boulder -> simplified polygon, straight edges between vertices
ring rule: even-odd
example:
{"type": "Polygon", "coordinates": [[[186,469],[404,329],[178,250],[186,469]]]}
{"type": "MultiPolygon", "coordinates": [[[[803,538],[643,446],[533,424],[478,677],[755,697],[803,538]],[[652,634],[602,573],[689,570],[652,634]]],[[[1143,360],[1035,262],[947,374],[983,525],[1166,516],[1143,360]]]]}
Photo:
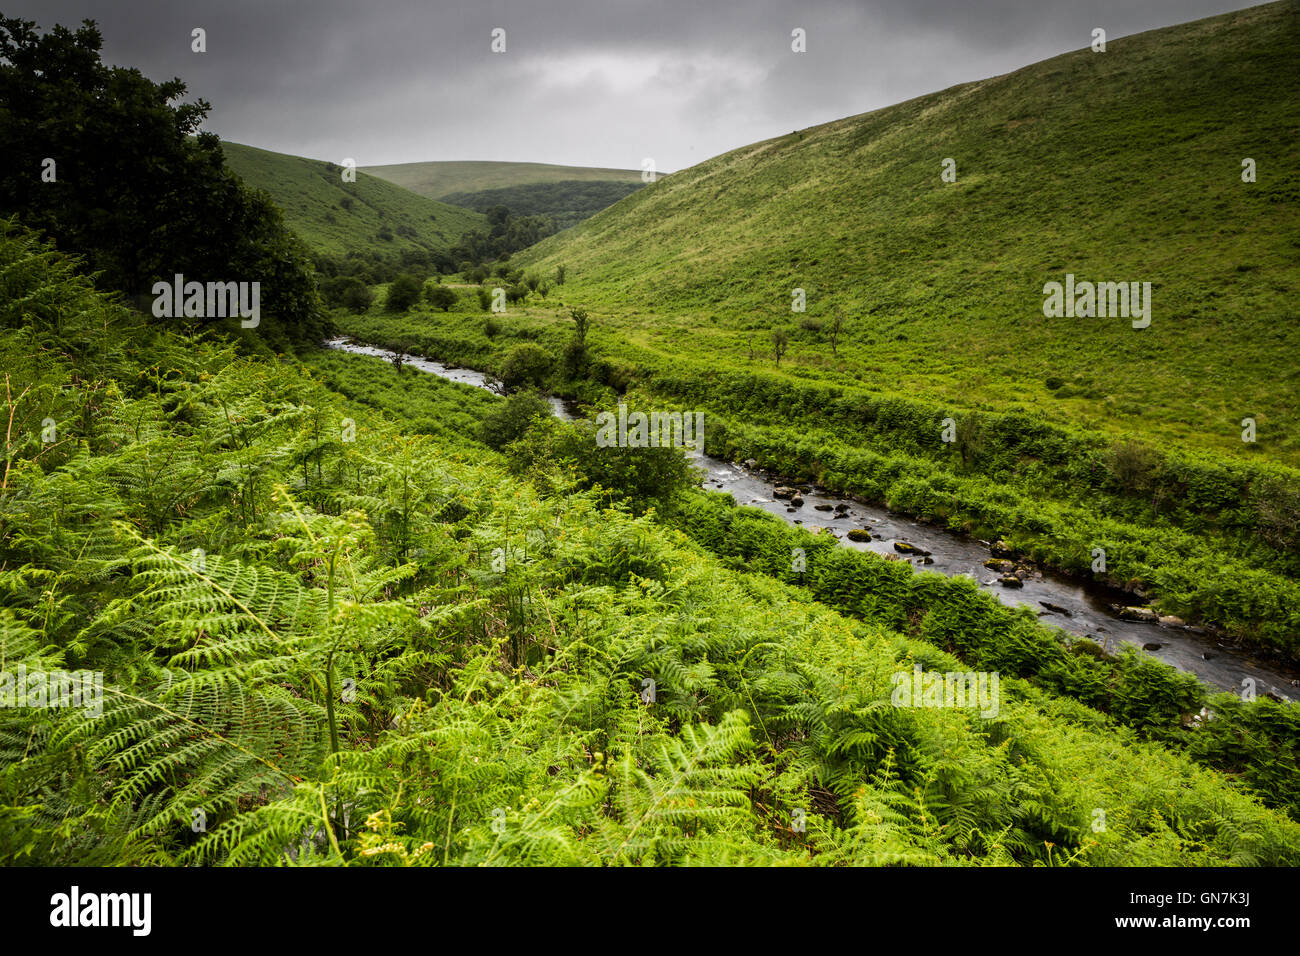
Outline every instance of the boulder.
{"type": "Polygon", "coordinates": [[[789,486],[777,486],[772,493],[775,499],[790,499],[796,494],[796,490],[789,486]]]}
{"type": "Polygon", "coordinates": [[[1015,563],[1007,559],[991,558],[983,562],[983,566],[989,569],[1004,574],[1011,574],[1015,569],[1015,563]]]}
{"type": "Polygon", "coordinates": [[[1068,617],[1072,616],[1072,612],[1068,609],[1050,602],[1040,601],[1040,605],[1051,612],[1063,615],[1068,617]]]}
{"type": "Polygon", "coordinates": [[[796,492],[791,496],[790,501],[793,506],[798,507],[802,507],[805,501],[801,493],[796,492]]]}
{"type": "Polygon", "coordinates": [[[841,502],[835,506],[834,510],[839,513],[843,513],[848,512],[849,508],[847,504],[841,502]]]}
{"type": "Polygon", "coordinates": [[[901,553],[922,556],[927,556],[932,553],[924,550],[904,541],[895,541],[893,546],[895,550],[901,553]]]}
{"type": "Polygon", "coordinates": [[[751,470],[755,468],[758,464],[756,460],[752,458],[746,460],[743,464],[746,469],[751,470]]]}
{"type": "Polygon", "coordinates": [[[1159,616],[1158,621],[1161,625],[1169,627],[1185,627],[1186,623],[1182,618],[1172,615],[1159,616]]]}
{"type": "Polygon", "coordinates": [[[819,511],[828,512],[832,510],[832,506],[825,503],[814,505],[814,509],[819,511]]]}
{"type": "Polygon", "coordinates": [[[864,542],[870,541],[872,538],[871,532],[867,529],[852,529],[847,532],[847,536],[851,541],[864,542]]]}
{"type": "Polygon", "coordinates": [[[1011,558],[1015,557],[1015,551],[1004,541],[1000,539],[990,546],[991,553],[994,557],[1001,558],[1011,558]]]}
{"type": "Polygon", "coordinates": [[[1146,623],[1158,623],[1159,617],[1155,611],[1145,607],[1123,606],[1115,607],[1116,612],[1121,619],[1146,623]]]}
{"type": "Polygon", "coordinates": [[[1023,587],[1023,582],[1017,577],[1013,575],[1006,575],[999,578],[999,583],[1004,587],[1015,588],[1019,588],[1023,587]]]}

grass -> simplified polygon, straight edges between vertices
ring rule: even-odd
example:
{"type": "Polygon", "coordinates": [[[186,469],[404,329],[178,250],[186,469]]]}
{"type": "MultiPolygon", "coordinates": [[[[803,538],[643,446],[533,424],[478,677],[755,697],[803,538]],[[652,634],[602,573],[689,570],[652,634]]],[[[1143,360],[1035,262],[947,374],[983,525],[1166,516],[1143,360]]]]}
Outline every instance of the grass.
{"type": "Polygon", "coordinates": [[[761,370],[782,380],[929,398],[952,407],[1027,408],[1073,426],[1243,457],[1299,464],[1300,330],[1294,294],[1300,286],[1299,171],[1294,144],[1300,131],[1300,14],[1295,3],[1278,3],[1112,41],[1104,54],[1077,51],[1010,73],[748,146],[671,176],[514,258],[520,265],[569,270],[564,296],[599,314],[608,342],[631,361],[688,368],[761,370]],[[1087,280],[1149,280],[1155,289],[1151,326],[1139,332],[1125,318],[1047,319],[1042,314],[1044,282],[1063,280],[1067,271],[1087,280]],[[773,367],[769,335],[787,329],[792,342],[779,370],[773,367]],[[824,327],[837,313],[846,320],[845,338],[833,356],[824,327]],[[791,313],[791,289],[807,291],[807,313],[791,313]],[[1243,444],[1241,419],[1257,420],[1258,442],[1243,444]],[[1258,182],[1241,181],[1241,160],[1256,160],[1258,182]],[[957,183],[941,181],[941,161],[956,159],[957,183]]]}
{"type": "Polygon", "coordinates": [[[433,252],[449,250],[467,231],[487,228],[484,216],[471,210],[432,200],[358,171],[355,184],[343,182],[340,167],[332,163],[268,151],[233,143],[222,143],[228,165],[251,186],[267,191],[284,213],[287,224],[315,251],[340,257],[351,252],[371,252],[383,258],[395,258],[412,251],[433,252]]]}
{"type": "Polygon", "coordinates": [[[641,183],[641,171],[521,162],[464,161],[436,161],[361,167],[366,173],[430,198],[439,199],[453,193],[469,193],[532,184],[571,181],[641,183]]]}

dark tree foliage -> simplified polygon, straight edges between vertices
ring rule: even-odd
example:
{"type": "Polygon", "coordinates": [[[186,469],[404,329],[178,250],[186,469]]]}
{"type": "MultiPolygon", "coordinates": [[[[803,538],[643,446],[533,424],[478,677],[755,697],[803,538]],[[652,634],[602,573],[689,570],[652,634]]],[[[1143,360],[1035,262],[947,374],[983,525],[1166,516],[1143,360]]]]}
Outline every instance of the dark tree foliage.
{"type": "Polygon", "coordinates": [[[446,312],[457,303],[458,297],[455,291],[442,284],[427,286],[424,291],[425,297],[431,306],[446,312]]]}
{"type": "Polygon", "coordinates": [[[364,313],[373,302],[373,294],[365,283],[355,276],[345,275],[328,279],[321,283],[321,294],[329,306],[346,308],[355,313],[364,313]]]}
{"type": "Polygon", "coordinates": [[[525,390],[510,395],[482,419],[479,435],[482,441],[490,447],[500,450],[524,436],[535,422],[550,419],[552,409],[537,391],[525,390]]]}
{"type": "Polygon", "coordinates": [[[423,285],[418,277],[408,274],[404,274],[397,277],[389,287],[385,302],[385,307],[388,311],[403,312],[408,310],[418,303],[423,292],[423,285]]]}
{"type": "Polygon", "coordinates": [[[219,138],[198,130],[210,107],[206,101],[174,104],[187,90],[180,78],[156,84],[137,70],[106,66],[100,59],[102,35],[89,19],[74,31],[58,25],[42,36],[33,22],[0,17],[0,140],[5,146],[5,161],[0,168],[0,215],[12,215],[51,238],[60,249],[82,255],[98,275],[99,287],[151,299],[153,283],[182,273],[188,281],[256,281],[261,283],[262,334],[278,342],[320,336],[324,329],[312,271],[302,244],[289,232],[268,194],[250,189],[225,167],[219,138]],[[54,160],[54,181],[43,181],[48,159],[54,160]]]}

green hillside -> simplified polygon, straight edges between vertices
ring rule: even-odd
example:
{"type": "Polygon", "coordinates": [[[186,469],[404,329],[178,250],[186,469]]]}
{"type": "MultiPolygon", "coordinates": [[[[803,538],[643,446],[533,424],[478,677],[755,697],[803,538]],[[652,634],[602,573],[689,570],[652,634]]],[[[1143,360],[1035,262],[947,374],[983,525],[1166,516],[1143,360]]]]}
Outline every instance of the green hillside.
{"type": "Polygon", "coordinates": [[[428,254],[447,251],[468,231],[485,228],[485,217],[468,209],[437,202],[358,171],[355,183],[343,182],[339,165],[324,161],[289,155],[228,142],[222,144],[228,165],[250,185],[267,191],[284,212],[287,223],[315,251],[339,257],[355,251],[394,260],[416,253],[428,254]]]}
{"type": "Polygon", "coordinates": [[[812,482],[993,542],[1052,569],[1120,589],[1125,599],[1209,628],[1215,636],[1300,661],[1300,368],[1294,291],[1300,286],[1296,141],[1300,126],[1300,10],[1289,2],[1111,41],[1107,53],[1075,52],[1019,71],[737,150],[650,185],[576,227],[514,255],[507,274],[555,281],[489,324],[466,320],[479,301],[470,295],[450,314],[340,316],[340,325],[367,342],[412,343],[432,355],[496,370],[550,360],[552,388],[600,405],[625,400],[707,412],[709,453],[758,465],[792,482],[812,482]],[[1043,289],[1069,274],[1086,281],[1152,282],[1151,324],[1135,330],[1131,318],[1046,318],[1043,289]],[[591,329],[583,348],[574,348],[571,308],[585,309],[591,329]],[[1242,182],[1241,159],[1257,162],[1258,182],[1242,182]],[[807,312],[791,312],[793,288],[807,292],[807,312]],[[946,157],[956,160],[957,182],[940,179],[946,157]],[[1254,419],[1256,442],[1242,441],[1246,419],[1254,419]]]}
{"type": "Polygon", "coordinates": [[[440,199],[452,193],[469,193],[529,184],[571,181],[641,183],[641,171],[537,163],[481,161],[442,161],[361,167],[364,172],[430,198],[440,199]]]}
{"type": "MultiPolygon", "coordinates": [[[[1294,707],[1211,694],[1160,665],[1067,649],[1028,612],[1009,610],[975,588],[866,555],[810,550],[813,583],[828,594],[873,593],[858,616],[825,606],[769,569],[789,545],[773,524],[678,485],[658,487],[661,509],[612,507],[590,471],[611,466],[584,425],[528,422],[524,455],[499,455],[477,439],[511,418],[507,403],[363,358],[262,359],[166,326],[150,326],[93,289],[68,260],[9,225],[0,227],[0,262],[9,283],[0,316],[0,347],[14,397],[0,504],[0,645],[7,668],[98,676],[74,704],[0,706],[0,863],[39,865],[989,865],[1297,865],[1294,707]],[[970,667],[943,648],[1003,670],[985,710],[897,697],[897,681],[923,670],[953,680],[970,667]],[[1180,713],[1205,704],[1220,716],[1189,728],[1180,713]],[[40,436],[48,416],[63,438],[52,446],[40,436]],[[663,522],[676,511],[690,534],[663,522]]],[[[670,449],[628,449],[612,461],[624,476],[675,455],[670,449]]]]}
{"type": "Polygon", "coordinates": [[[1300,285],[1300,70],[1300,7],[1278,3],[1111,41],[1103,54],[1084,49],[995,77],[738,149],[661,180],[577,227],[515,258],[520,265],[568,266],[566,298],[598,310],[623,354],[657,367],[765,370],[779,377],[925,397],[953,407],[1033,408],[1053,419],[1113,433],[1129,432],[1231,454],[1300,463],[1300,326],[1295,294],[1300,285]],[[1150,281],[1154,290],[1151,327],[1136,331],[1126,318],[1045,318],[1043,287],[1070,274],[1090,281],[1150,281]],[[791,345],[776,372],[769,330],[787,329],[791,345]],[[837,356],[828,342],[827,326],[836,314],[846,321],[837,356]],[[1243,444],[1241,419],[1256,418],[1258,442],[1243,444]],[[806,290],[807,314],[791,314],[792,289],[806,290]],[[1255,159],[1259,181],[1242,182],[1242,158],[1255,159]],[[943,159],[955,159],[957,182],[941,181],[943,159]]]}
{"type": "Polygon", "coordinates": [[[564,180],[555,182],[534,183],[470,192],[457,192],[441,197],[443,201],[485,213],[494,207],[503,206],[516,216],[546,216],[553,220],[555,232],[575,225],[641,188],[643,184],[639,181],[564,180]]]}

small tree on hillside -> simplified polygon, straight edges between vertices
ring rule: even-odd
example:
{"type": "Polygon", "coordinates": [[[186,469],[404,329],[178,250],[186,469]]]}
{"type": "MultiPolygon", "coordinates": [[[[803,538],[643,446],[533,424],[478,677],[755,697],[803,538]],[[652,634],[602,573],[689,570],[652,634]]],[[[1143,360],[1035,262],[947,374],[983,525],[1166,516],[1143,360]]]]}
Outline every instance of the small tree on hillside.
{"type": "Polygon", "coordinates": [[[425,286],[425,297],[431,306],[446,312],[457,302],[458,298],[455,291],[443,285],[425,286]]]}
{"type": "Polygon", "coordinates": [[[833,355],[837,355],[837,347],[844,328],[844,319],[842,314],[836,313],[831,319],[827,327],[827,335],[829,343],[831,346],[833,355]]]}
{"type": "Polygon", "coordinates": [[[406,312],[419,302],[423,288],[421,281],[415,275],[403,274],[394,279],[389,287],[385,302],[386,310],[393,312],[406,312]]]}
{"type": "Polygon", "coordinates": [[[777,329],[772,332],[771,337],[774,353],[776,366],[779,367],[781,359],[788,349],[788,335],[783,329],[777,329]]]}
{"type": "Polygon", "coordinates": [[[576,308],[571,308],[570,315],[575,324],[575,339],[577,343],[585,347],[586,343],[586,337],[589,326],[589,319],[588,314],[584,309],[576,308]]]}

